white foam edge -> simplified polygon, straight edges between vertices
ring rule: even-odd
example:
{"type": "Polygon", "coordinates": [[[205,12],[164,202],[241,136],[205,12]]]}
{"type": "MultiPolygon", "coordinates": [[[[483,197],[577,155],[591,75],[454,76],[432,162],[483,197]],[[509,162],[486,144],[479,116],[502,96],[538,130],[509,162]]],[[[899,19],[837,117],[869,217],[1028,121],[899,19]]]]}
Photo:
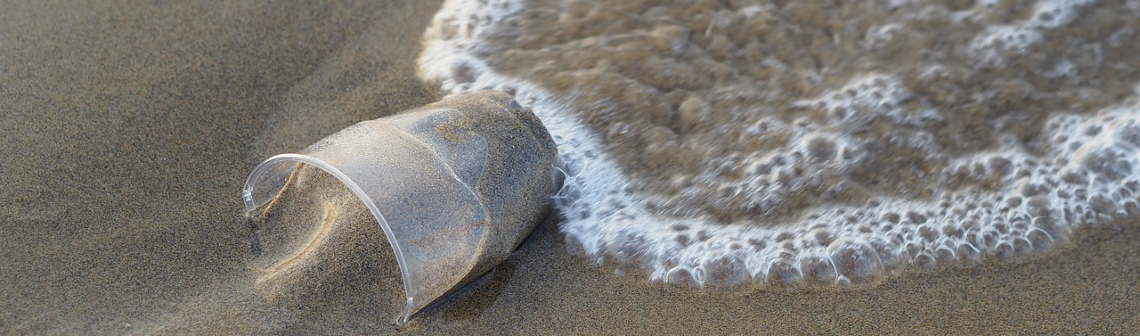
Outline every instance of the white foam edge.
{"type": "MultiPolygon", "coordinates": [[[[492,31],[495,24],[508,21],[522,6],[497,6],[511,1],[490,1],[486,6],[472,0],[449,0],[437,15],[433,29],[446,22],[465,22],[467,29],[453,29],[454,35],[447,39],[435,38],[430,30],[426,36],[426,47],[420,60],[421,74],[426,80],[438,82],[445,92],[456,94],[486,89],[494,89],[516,92],[516,99],[533,110],[546,126],[557,143],[567,176],[564,187],[557,195],[557,208],[566,218],[559,230],[579,243],[584,254],[599,263],[609,260],[632,262],[641,268],[654,280],[675,281],[671,275],[682,274],[698,284],[704,284],[717,264],[744,271],[752,278],[765,278],[784,262],[803,275],[804,260],[826,260],[835,268],[831,252],[846,245],[864,249],[874,242],[853,231],[855,226],[837,227],[834,233],[839,238],[829,246],[804,246],[795,248],[796,254],[791,256],[773,238],[788,231],[795,236],[788,240],[799,246],[799,242],[810,239],[813,223],[839,222],[845,209],[819,209],[819,219],[797,227],[769,228],[710,224],[698,218],[673,218],[650,214],[638,193],[625,190],[630,182],[606,152],[600,138],[571,112],[569,103],[574,97],[557,97],[529,82],[495,73],[489,65],[473,55],[481,48],[479,38],[492,31]],[[678,249],[674,233],[667,228],[677,225],[691,227],[690,232],[705,231],[710,238],[705,242],[678,249]],[[769,242],[759,253],[745,253],[729,248],[734,244],[743,244],[751,239],[769,242]],[[461,64],[476,74],[471,83],[457,83],[451,71],[461,64]],[[496,18],[490,21],[455,20],[456,17],[479,18],[496,18]]],[[[922,255],[930,257],[946,249],[965,246],[981,253],[993,248],[941,236],[933,243],[915,242],[910,231],[911,238],[886,242],[894,247],[890,254],[891,261],[875,257],[882,267],[911,263],[922,255]]],[[[883,199],[882,207],[902,210],[932,208],[932,203],[900,199],[883,199]]],[[[1023,153],[1002,151],[1002,155],[1016,161],[1023,153]]],[[[1015,237],[999,237],[998,244],[1012,244],[1015,237]]],[[[935,217],[927,221],[937,223],[954,219],[935,217]]],[[[1066,231],[1070,230],[1074,223],[1058,223],[1066,231]]],[[[841,283],[848,280],[840,276],[833,281],[841,283]]],[[[917,231],[919,225],[912,225],[911,231],[917,231]]]]}

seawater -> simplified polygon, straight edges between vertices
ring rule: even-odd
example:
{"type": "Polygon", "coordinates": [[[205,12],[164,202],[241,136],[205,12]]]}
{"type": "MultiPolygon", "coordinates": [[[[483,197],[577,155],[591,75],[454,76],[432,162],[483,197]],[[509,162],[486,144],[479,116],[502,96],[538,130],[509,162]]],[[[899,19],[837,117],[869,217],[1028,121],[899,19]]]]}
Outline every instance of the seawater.
{"type": "Polygon", "coordinates": [[[1140,112],[1139,1],[1042,0],[1038,1],[696,1],[448,0],[433,19],[419,63],[422,77],[450,94],[492,89],[509,92],[540,117],[557,142],[567,180],[556,201],[569,249],[600,263],[610,262],[642,270],[650,279],[703,286],[868,283],[909,267],[933,267],[1036,254],[1056,249],[1077,229],[1136,216],[1140,209],[1140,112]]]}

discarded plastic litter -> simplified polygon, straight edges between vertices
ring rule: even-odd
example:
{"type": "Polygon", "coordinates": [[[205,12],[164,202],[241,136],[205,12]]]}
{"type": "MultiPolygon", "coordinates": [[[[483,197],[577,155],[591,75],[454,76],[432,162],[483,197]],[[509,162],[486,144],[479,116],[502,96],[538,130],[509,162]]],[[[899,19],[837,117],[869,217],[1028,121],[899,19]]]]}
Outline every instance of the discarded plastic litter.
{"type": "Polygon", "coordinates": [[[384,231],[399,264],[406,296],[406,306],[401,322],[481,276],[507,257],[548,213],[552,195],[562,182],[555,169],[557,158],[556,148],[548,132],[534,114],[501,92],[484,91],[455,97],[396,115],[350,126],[294,154],[281,154],[268,159],[255,168],[246,182],[243,194],[247,215],[253,216],[277,196],[300,164],[313,165],[335,176],[365,203],[384,231]]]}

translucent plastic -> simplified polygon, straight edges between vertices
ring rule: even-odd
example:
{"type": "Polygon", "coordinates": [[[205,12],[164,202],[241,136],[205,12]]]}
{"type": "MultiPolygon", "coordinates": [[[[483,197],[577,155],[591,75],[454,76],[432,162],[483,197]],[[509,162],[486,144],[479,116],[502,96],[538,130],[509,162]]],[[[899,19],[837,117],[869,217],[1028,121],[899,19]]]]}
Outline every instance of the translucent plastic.
{"type": "Polygon", "coordinates": [[[407,301],[401,322],[481,276],[507,257],[548,213],[552,195],[561,182],[556,173],[556,150],[548,132],[530,111],[520,106],[505,93],[486,91],[456,97],[390,117],[358,123],[328,137],[295,154],[281,154],[264,161],[249,176],[243,194],[247,215],[254,216],[277,196],[300,164],[313,165],[333,175],[361,199],[378,221],[392,247],[401,272],[407,301]]]}

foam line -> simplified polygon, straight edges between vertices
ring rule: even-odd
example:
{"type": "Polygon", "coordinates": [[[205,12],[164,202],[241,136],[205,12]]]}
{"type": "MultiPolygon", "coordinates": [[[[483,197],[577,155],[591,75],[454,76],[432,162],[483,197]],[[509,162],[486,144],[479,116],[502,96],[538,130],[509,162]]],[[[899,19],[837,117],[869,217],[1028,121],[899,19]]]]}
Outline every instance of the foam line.
{"type": "MultiPolygon", "coordinates": [[[[556,96],[527,80],[500,75],[479,56],[499,51],[485,40],[499,34],[511,34],[503,26],[524,9],[518,1],[448,0],[425,35],[426,47],[419,61],[422,77],[452,94],[491,89],[514,93],[519,102],[530,107],[546,125],[558,145],[567,178],[555,205],[566,220],[560,225],[572,250],[600,263],[608,261],[643,270],[653,280],[712,286],[726,286],[809,281],[842,284],[872,281],[908,265],[933,266],[974,261],[988,255],[1015,256],[1051,250],[1076,228],[1139,209],[1135,196],[1140,190],[1140,107],[1134,99],[1084,116],[1058,114],[1051,117],[1045,131],[1055,135],[1046,154],[1033,154],[1016,141],[1003,141],[1001,148],[962,157],[945,157],[929,133],[900,134],[893,142],[929,154],[928,158],[951,161],[945,175],[931,179],[972,178],[995,182],[996,190],[938,190],[932,200],[915,200],[902,195],[884,195],[863,206],[829,206],[814,208],[800,220],[770,225],[723,225],[701,217],[664,216],[647,210],[647,199],[629,188],[630,180],[607,153],[600,137],[580,120],[571,96],[556,96]]],[[[870,74],[854,79],[844,87],[799,104],[834,111],[870,111],[876,115],[837,112],[821,128],[797,134],[779,153],[755,153],[734,164],[760,168],[778,158],[811,174],[841,175],[861,163],[859,150],[868,144],[833,130],[884,117],[899,125],[928,126],[946,117],[935,111],[904,111],[899,103],[910,95],[891,75],[870,74]]],[[[736,190],[753,196],[757,206],[779,207],[781,193],[812,183],[823,185],[834,181],[781,181],[776,173],[763,173],[742,181],[736,190]]],[[[1007,29],[998,27],[976,40],[975,47],[991,38],[1006,39],[1006,30],[1027,36],[1025,43],[1036,41],[1038,28],[1053,28],[1049,24],[1033,23],[1007,29]]],[[[1056,20],[1072,20],[1065,11],[1084,2],[1045,1],[1037,8],[1057,13],[1056,20]]],[[[766,127],[785,127],[775,123],[766,127]]]]}

